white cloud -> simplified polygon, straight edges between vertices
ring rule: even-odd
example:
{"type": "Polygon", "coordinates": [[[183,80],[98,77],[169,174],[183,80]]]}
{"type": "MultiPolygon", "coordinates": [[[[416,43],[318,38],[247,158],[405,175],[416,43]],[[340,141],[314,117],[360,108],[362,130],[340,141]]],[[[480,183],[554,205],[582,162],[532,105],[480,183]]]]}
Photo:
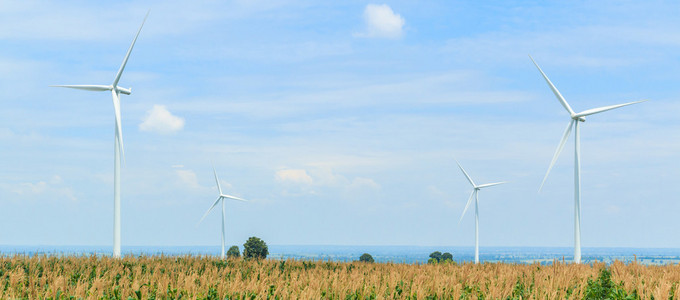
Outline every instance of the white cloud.
{"type": "Polygon", "coordinates": [[[364,19],[366,27],[365,32],[356,35],[362,37],[372,37],[396,39],[401,37],[404,33],[402,32],[405,21],[400,15],[395,13],[388,5],[384,4],[382,5],[368,4],[364,11],[364,19]]]}
{"type": "Polygon", "coordinates": [[[171,114],[164,105],[154,105],[152,109],[148,111],[143,121],[139,126],[139,130],[165,134],[170,134],[183,129],[185,123],[184,119],[171,114]]]}
{"type": "Polygon", "coordinates": [[[290,182],[304,184],[312,184],[313,180],[305,170],[301,169],[283,169],[285,170],[280,170],[276,172],[276,180],[284,182],[290,182]]]}

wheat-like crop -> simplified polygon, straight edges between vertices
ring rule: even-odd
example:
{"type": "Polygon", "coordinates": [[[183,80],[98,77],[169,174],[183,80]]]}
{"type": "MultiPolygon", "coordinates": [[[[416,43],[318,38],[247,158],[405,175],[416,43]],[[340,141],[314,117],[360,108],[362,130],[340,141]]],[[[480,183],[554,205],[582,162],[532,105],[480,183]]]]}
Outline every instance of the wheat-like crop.
{"type": "Polygon", "coordinates": [[[223,260],[205,256],[128,256],[121,259],[93,256],[0,256],[0,299],[67,299],[71,297],[86,299],[258,299],[263,298],[296,299],[537,299],[581,299],[594,289],[593,285],[604,267],[611,272],[611,282],[635,298],[652,299],[680,299],[680,291],[676,288],[680,280],[680,265],[655,266],[645,266],[635,263],[627,264],[616,262],[608,267],[601,263],[589,265],[566,264],[555,261],[552,265],[490,263],[476,264],[410,264],[274,260],[247,261],[240,259],[223,260]]]}

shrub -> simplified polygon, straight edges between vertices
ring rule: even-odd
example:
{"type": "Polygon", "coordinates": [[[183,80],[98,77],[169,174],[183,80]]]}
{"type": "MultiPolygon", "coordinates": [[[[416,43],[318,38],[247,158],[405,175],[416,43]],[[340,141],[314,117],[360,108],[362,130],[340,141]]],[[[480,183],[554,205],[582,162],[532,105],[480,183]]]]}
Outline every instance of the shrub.
{"type": "Polygon", "coordinates": [[[446,252],[442,254],[441,259],[443,261],[448,261],[446,260],[453,261],[453,257],[451,253],[447,252],[446,252]]]}
{"type": "Polygon", "coordinates": [[[366,253],[365,253],[360,256],[359,261],[364,262],[371,263],[375,262],[374,261],[373,257],[370,254],[366,253]]]}
{"type": "Polygon", "coordinates": [[[228,258],[236,258],[240,257],[240,252],[238,246],[234,245],[228,249],[227,253],[226,253],[228,258]]]}
{"type": "Polygon", "coordinates": [[[442,258],[442,253],[438,251],[434,251],[436,252],[433,252],[428,256],[432,259],[436,260],[436,262],[440,262],[442,258]]]}

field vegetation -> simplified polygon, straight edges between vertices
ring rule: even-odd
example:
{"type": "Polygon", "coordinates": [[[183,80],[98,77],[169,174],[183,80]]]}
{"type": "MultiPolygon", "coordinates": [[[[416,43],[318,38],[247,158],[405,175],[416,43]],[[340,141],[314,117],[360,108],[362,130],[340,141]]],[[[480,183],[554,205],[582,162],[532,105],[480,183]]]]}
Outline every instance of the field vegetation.
{"type": "Polygon", "coordinates": [[[527,265],[496,263],[473,264],[467,263],[407,264],[351,262],[324,262],[285,260],[247,260],[235,258],[224,260],[202,256],[130,256],[120,259],[98,256],[0,256],[0,299],[7,299],[426,299],[672,299],[680,299],[680,265],[644,266],[636,263],[626,264],[616,262],[609,266],[599,263],[588,265],[565,264],[556,261],[551,265],[527,265]]]}

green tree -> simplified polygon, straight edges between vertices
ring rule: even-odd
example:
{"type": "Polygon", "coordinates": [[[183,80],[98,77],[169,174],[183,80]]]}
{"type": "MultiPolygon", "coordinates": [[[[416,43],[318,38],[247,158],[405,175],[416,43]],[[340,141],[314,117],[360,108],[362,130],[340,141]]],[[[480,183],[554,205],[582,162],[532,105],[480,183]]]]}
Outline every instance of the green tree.
{"type": "Polygon", "coordinates": [[[374,261],[373,257],[369,254],[367,253],[365,253],[360,256],[359,261],[364,262],[373,263],[374,261]]]}
{"type": "Polygon", "coordinates": [[[430,253],[429,257],[435,260],[437,261],[435,262],[440,262],[442,258],[442,253],[438,251],[437,251],[430,253]]]}
{"type": "Polygon", "coordinates": [[[446,252],[442,254],[441,259],[443,261],[453,261],[453,257],[451,253],[447,252],[446,252]]]}
{"type": "Polygon", "coordinates": [[[228,258],[236,258],[240,257],[240,252],[238,246],[234,245],[228,249],[227,253],[226,253],[228,258]]]}
{"type": "Polygon", "coordinates": [[[248,259],[252,258],[257,259],[264,259],[269,254],[267,245],[264,241],[256,237],[250,237],[243,246],[244,246],[243,254],[244,258],[248,259]]]}

